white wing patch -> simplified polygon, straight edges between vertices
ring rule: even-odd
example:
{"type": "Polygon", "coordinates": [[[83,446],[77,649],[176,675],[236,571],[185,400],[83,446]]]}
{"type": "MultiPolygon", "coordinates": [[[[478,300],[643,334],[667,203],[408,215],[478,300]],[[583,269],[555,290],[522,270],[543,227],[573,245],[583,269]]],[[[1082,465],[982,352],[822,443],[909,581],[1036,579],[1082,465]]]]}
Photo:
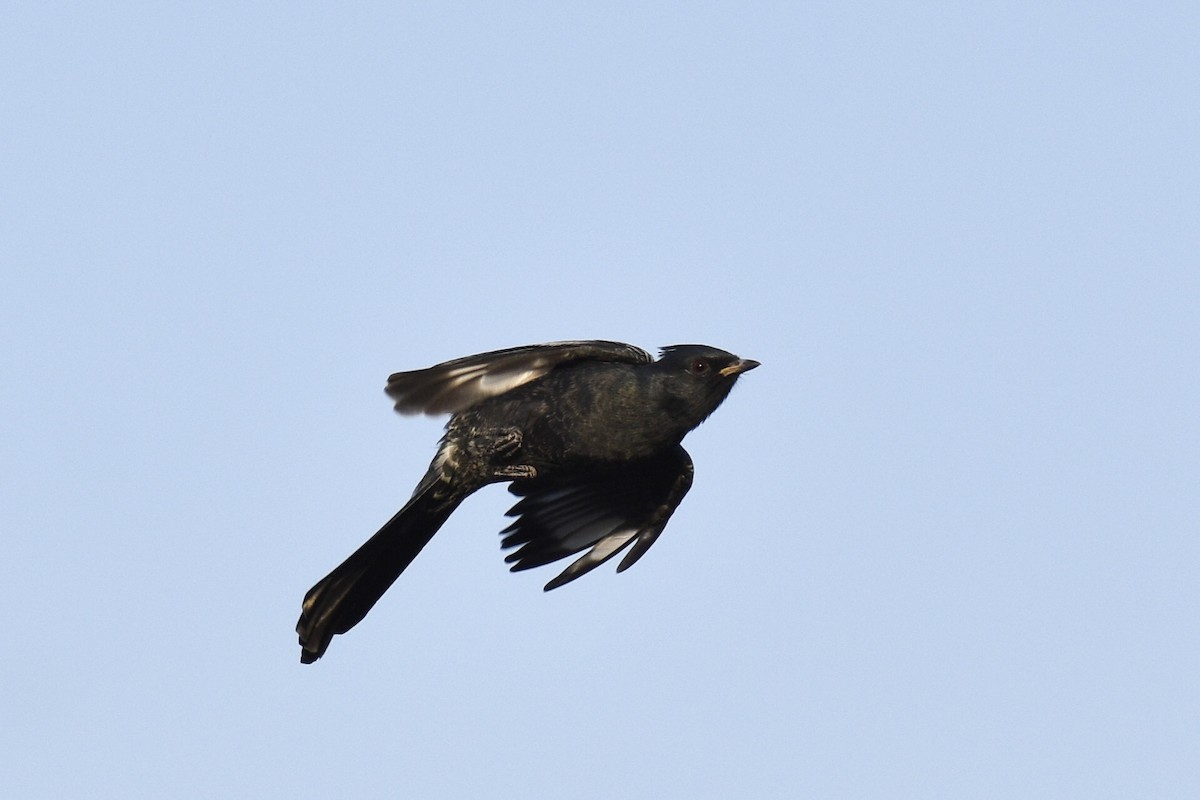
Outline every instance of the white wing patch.
{"type": "Polygon", "coordinates": [[[542,376],[549,371],[550,365],[539,363],[527,364],[506,368],[485,364],[468,365],[425,376],[415,373],[401,374],[412,377],[405,382],[410,385],[404,386],[395,376],[389,386],[389,394],[396,398],[396,410],[405,415],[421,414],[436,415],[455,412],[487,398],[502,394],[542,376]]]}
{"type": "Polygon", "coordinates": [[[494,396],[508,391],[542,376],[550,370],[548,365],[538,364],[526,369],[491,373],[484,372],[475,377],[478,393],[487,396],[494,396]]]}
{"type": "Polygon", "coordinates": [[[628,545],[641,531],[637,528],[623,528],[612,532],[600,540],[586,553],[574,562],[544,587],[546,591],[556,588],[586,573],[599,566],[628,545]]]}

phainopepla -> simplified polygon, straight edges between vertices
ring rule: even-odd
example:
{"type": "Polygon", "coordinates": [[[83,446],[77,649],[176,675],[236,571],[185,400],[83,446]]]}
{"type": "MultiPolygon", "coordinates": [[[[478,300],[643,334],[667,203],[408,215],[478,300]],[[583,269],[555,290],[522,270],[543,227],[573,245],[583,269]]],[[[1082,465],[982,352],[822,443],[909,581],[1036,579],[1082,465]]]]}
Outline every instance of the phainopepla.
{"type": "Polygon", "coordinates": [[[335,634],[347,633],[367,613],[466,497],[490,482],[511,481],[510,491],[521,498],[507,514],[517,518],[503,533],[502,548],[518,548],[505,557],[513,572],[543,565],[587,549],[585,553],[545,586],[548,591],[581,576],[632,544],[618,567],[618,573],[635,563],[655,541],[692,484],[693,463],[679,442],[721,404],[741,374],[760,364],[702,344],[664,347],[658,360],[638,347],[610,341],[571,341],[488,352],[390,376],[386,389],[400,414],[452,414],[435,457],[407,504],[364,544],[306,594],[297,628],[303,664],[321,658],[335,634]]]}

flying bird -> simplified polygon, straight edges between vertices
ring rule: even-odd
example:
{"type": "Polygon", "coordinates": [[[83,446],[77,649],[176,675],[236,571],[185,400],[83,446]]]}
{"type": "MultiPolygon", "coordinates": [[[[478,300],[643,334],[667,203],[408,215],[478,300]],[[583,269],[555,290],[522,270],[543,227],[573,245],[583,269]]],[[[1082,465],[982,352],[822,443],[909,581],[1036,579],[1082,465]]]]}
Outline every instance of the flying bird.
{"type": "Polygon", "coordinates": [[[760,364],[709,346],[689,344],[663,347],[657,360],[639,347],[611,341],[569,341],[492,351],[390,376],[385,390],[401,414],[451,415],[434,458],[409,501],[383,527],[306,594],[297,628],[303,664],[319,660],[335,635],[345,633],[359,623],[465,498],[489,483],[510,481],[510,491],[520,499],[506,515],[517,518],[503,532],[502,548],[512,549],[505,559],[514,571],[537,567],[586,551],[544,587],[548,591],[576,579],[628,548],[616,571],[621,572],[638,560],[655,541],[692,484],[693,462],[679,442],[721,405],[741,374],[760,364]]]}

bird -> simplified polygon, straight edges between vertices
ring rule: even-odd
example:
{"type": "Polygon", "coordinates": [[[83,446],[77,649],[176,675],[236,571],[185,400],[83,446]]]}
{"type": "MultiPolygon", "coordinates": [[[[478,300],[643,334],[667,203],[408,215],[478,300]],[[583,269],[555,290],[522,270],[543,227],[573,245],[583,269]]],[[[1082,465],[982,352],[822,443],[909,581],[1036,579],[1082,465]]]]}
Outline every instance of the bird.
{"type": "Polygon", "coordinates": [[[432,461],[407,503],[374,535],[306,593],[297,627],[303,664],[322,658],[334,637],[357,625],[467,497],[487,484],[507,481],[518,500],[506,515],[516,519],[500,533],[512,572],[538,567],[586,551],[543,587],[548,591],[574,580],[628,548],[616,571],[622,572],[642,557],[659,536],[692,484],[694,463],[680,441],[720,406],[742,374],[761,365],[707,345],[683,344],[661,348],[658,359],[637,346],[605,340],[575,340],[495,350],[389,376],[386,390],[399,414],[451,415],[432,461]]]}

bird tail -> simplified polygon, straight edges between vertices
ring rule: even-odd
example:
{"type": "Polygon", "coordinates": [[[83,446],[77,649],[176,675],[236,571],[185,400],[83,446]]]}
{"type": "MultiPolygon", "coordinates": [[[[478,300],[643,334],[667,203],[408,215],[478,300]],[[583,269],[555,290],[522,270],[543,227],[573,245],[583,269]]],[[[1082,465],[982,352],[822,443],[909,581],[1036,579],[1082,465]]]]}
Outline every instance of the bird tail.
{"type": "Polygon", "coordinates": [[[301,615],[296,628],[302,650],[301,663],[312,663],[324,654],[334,635],[347,632],[360,621],[432,538],[463,499],[463,495],[445,492],[444,487],[434,484],[425,486],[373,536],[330,573],[310,589],[303,602],[301,615]]]}

